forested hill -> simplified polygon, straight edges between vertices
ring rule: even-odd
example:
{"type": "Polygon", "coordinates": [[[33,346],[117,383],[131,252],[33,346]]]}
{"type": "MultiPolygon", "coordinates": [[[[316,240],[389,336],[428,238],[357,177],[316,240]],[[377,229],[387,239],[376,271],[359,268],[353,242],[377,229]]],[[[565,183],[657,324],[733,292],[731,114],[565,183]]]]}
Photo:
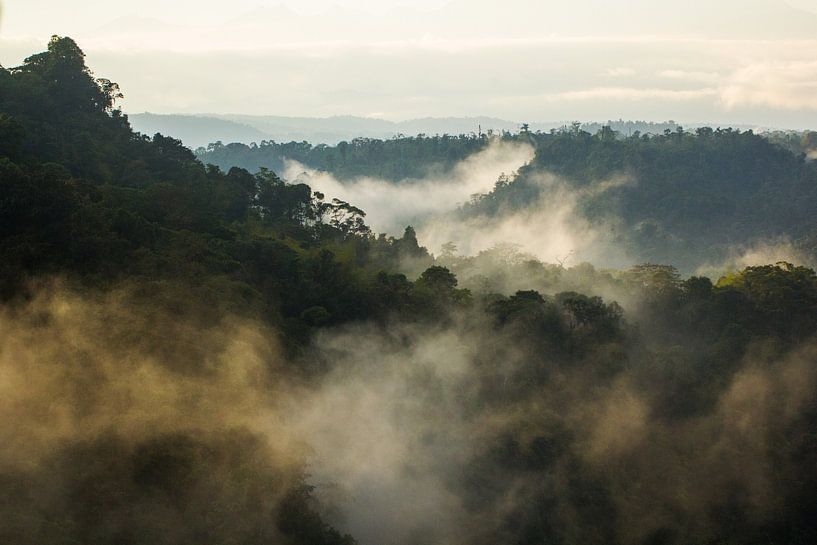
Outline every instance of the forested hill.
{"type": "MultiPolygon", "coordinates": [[[[706,262],[719,262],[734,248],[746,247],[759,241],[790,241],[807,255],[817,255],[817,162],[809,160],[806,154],[780,146],[752,132],[703,128],[690,133],[680,129],[660,135],[621,138],[607,129],[592,135],[576,128],[549,134],[529,135],[536,144],[536,155],[532,163],[522,168],[516,180],[499,182],[492,193],[475,198],[462,212],[469,216],[494,216],[537,206],[541,199],[548,198],[549,185],[542,183],[542,174],[555,174],[581,196],[579,212],[595,225],[612,227],[625,242],[629,251],[640,261],[671,262],[692,269],[706,262]]],[[[808,132],[802,139],[805,143],[812,135],[808,132]]]]}
{"type": "MultiPolygon", "coordinates": [[[[494,249],[475,256],[429,256],[410,226],[399,239],[373,234],[355,203],[330,200],[303,184],[286,184],[273,172],[206,166],[174,138],[136,134],[116,105],[118,85],[93,76],[72,39],[53,37],[47,50],[0,74],[0,485],[0,543],[134,545],[210,543],[264,545],[413,545],[417,543],[556,545],[814,544],[817,540],[817,380],[814,339],[817,334],[817,274],[788,262],[749,267],[718,279],[683,277],[670,265],[643,264],[624,271],[550,265],[494,249]]],[[[791,214],[801,223],[813,197],[813,167],[748,133],[711,133],[620,140],[582,134],[518,135],[536,144],[538,158],[515,180],[473,203],[471,213],[492,214],[531,202],[535,169],[555,171],[581,187],[627,168],[662,180],[642,198],[626,191],[609,203],[635,219],[649,206],[674,219],[664,192],[722,204],[728,216],[800,229],[780,212],[789,198],[791,214]],[[729,208],[727,202],[748,203],[760,219],[729,208]],[[700,172],[720,177],[716,190],[707,187],[700,172]]],[[[482,142],[455,138],[451,147],[464,155],[482,142]]],[[[431,150],[429,161],[455,157],[431,150]]]]}
{"type": "MultiPolygon", "coordinates": [[[[444,172],[469,156],[486,148],[489,139],[465,135],[421,136],[385,139],[359,138],[333,146],[323,145],[313,145],[307,142],[278,143],[269,141],[250,145],[236,143],[228,144],[215,143],[197,151],[198,158],[203,162],[227,169],[237,166],[255,172],[264,167],[282,173],[287,160],[293,160],[314,169],[330,172],[340,180],[349,180],[359,177],[370,176],[396,182],[408,179],[419,179],[434,173],[444,172]]],[[[507,139],[514,138],[509,133],[507,139]]]]}
{"type": "MultiPolygon", "coordinates": [[[[263,141],[290,142],[308,142],[314,145],[334,145],[343,141],[350,142],[356,138],[389,139],[409,136],[445,134],[454,135],[482,132],[517,132],[522,124],[518,122],[488,117],[465,117],[423,118],[394,122],[378,118],[347,116],[317,117],[294,117],[216,114],[168,114],[132,113],[129,117],[134,128],[139,132],[150,134],[159,132],[182,140],[184,144],[197,152],[204,152],[209,144],[218,142],[251,145],[254,141],[259,147],[263,141]]],[[[603,126],[609,126],[627,136],[638,130],[643,133],[660,133],[667,129],[675,130],[679,124],[673,121],[659,122],[619,120],[582,124],[583,129],[594,133],[603,126]]],[[[531,130],[547,131],[562,126],[563,122],[539,122],[530,124],[531,130]]]]}
{"type": "MultiPolygon", "coordinates": [[[[53,371],[65,374],[65,386],[64,409],[88,431],[57,440],[47,449],[22,455],[30,459],[49,456],[38,469],[19,469],[16,449],[0,453],[0,497],[16,500],[0,502],[0,541],[7,543],[193,543],[205,538],[219,542],[345,545],[354,541],[331,528],[320,516],[303,473],[276,461],[268,443],[244,429],[221,426],[218,408],[207,433],[185,426],[193,414],[175,414],[175,423],[157,421],[128,433],[109,422],[94,436],[90,415],[102,415],[103,366],[102,354],[122,347],[127,357],[111,356],[116,368],[110,380],[138,380],[125,360],[136,354],[171,371],[166,383],[205,378],[212,353],[191,351],[191,340],[179,337],[182,331],[199,331],[202,348],[211,341],[209,332],[228,316],[242,316],[272,327],[294,359],[317,327],[386,315],[395,309],[432,314],[443,303],[433,277],[413,289],[404,276],[382,273],[403,256],[428,257],[413,238],[369,240],[362,212],[346,202],[326,202],[304,185],[285,185],[272,171],[254,175],[237,168],[225,173],[201,163],[175,139],[134,133],[114,102],[121,96],[117,84],[93,77],[78,46],[71,38],[53,37],[46,52],[30,56],[19,68],[0,68],[0,300],[4,350],[0,355],[1,370],[26,374],[25,400],[36,405],[38,396],[62,396],[38,388],[36,367],[49,360],[46,352],[29,355],[35,366],[17,369],[27,359],[11,349],[33,330],[41,347],[53,342],[61,356],[53,371]],[[62,307],[74,332],[64,344],[51,327],[61,320],[59,312],[43,311],[28,330],[27,304],[56,278],[66,291],[60,297],[82,294],[73,306],[62,307]],[[103,320],[96,334],[87,333],[94,317],[76,315],[78,307],[107,292],[126,293],[125,314],[103,320]],[[195,506],[194,497],[209,486],[206,505],[195,506]],[[82,410],[67,400],[79,392],[84,400],[82,410]],[[89,345],[77,347],[86,334],[89,345]]],[[[3,380],[0,407],[5,422],[18,406],[3,380]]],[[[132,398],[121,407],[121,420],[141,410],[132,398]]],[[[54,434],[58,426],[45,417],[48,423],[40,439],[54,434]]],[[[111,314],[115,305],[99,307],[93,314],[111,314]]],[[[6,427],[0,430],[5,445],[13,442],[6,427]]],[[[32,422],[16,429],[21,432],[39,427],[32,422]]],[[[16,418],[28,420],[34,414],[23,410],[16,418]]],[[[295,375],[309,372],[293,366],[295,375]]]]}
{"type": "MultiPolygon", "coordinates": [[[[812,160],[817,133],[759,135],[749,131],[703,128],[687,131],[680,127],[655,135],[634,134],[626,136],[604,127],[592,134],[578,125],[548,132],[503,133],[502,140],[531,143],[536,151],[535,159],[513,179],[501,179],[492,193],[474,198],[462,211],[463,218],[485,217],[497,219],[522,211],[538,210],[544,200],[555,198],[566,187],[581,198],[576,213],[613,237],[607,242],[623,244],[631,260],[673,263],[693,272],[702,265],[721,263],[729,256],[758,244],[788,244],[805,256],[817,256],[817,161],[812,160]],[[544,175],[558,175],[561,185],[541,183],[544,175]]],[[[397,137],[390,140],[358,139],[335,146],[265,142],[258,146],[214,144],[198,153],[199,159],[227,168],[238,165],[254,172],[263,167],[282,172],[288,158],[312,168],[330,172],[343,182],[366,175],[396,182],[444,173],[472,154],[486,148],[491,140],[487,135],[397,137]]],[[[463,203],[472,196],[462,195],[463,203]]]]}
{"type": "MultiPolygon", "coordinates": [[[[485,148],[493,137],[500,137],[507,141],[519,141],[520,137],[517,130],[487,130],[481,135],[474,132],[430,134],[420,133],[415,136],[397,135],[391,138],[357,137],[331,145],[302,141],[276,141],[268,139],[249,144],[240,142],[225,143],[218,141],[195,150],[197,157],[206,164],[214,164],[225,170],[236,166],[255,172],[263,167],[282,173],[287,160],[293,160],[311,168],[329,172],[342,181],[368,175],[390,181],[422,178],[430,174],[444,172],[456,163],[485,148]]],[[[639,127],[655,132],[677,127],[676,123],[658,124],[640,122],[610,121],[611,126],[619,127],[623,133],[632,134],[639,127]]],[[[581,125],[582,129],[595,132],[601,129],[602,124],[594,123],[581,125]]],[[[221,140],[231,142],[228,137],[229,129],[225,128],[225,135],[221,140]]],[[[528,141],[533,133],[526,133],[523,140],[528,141]]],[[[171,127],[182,135],[181,127],[171,127]]],[[[476,128],[478,120],[471,124],[476,128]]],[[[556,124],[548,124],[548,130],[556,124]]],[[[505,125],[519,126],[509,122],[505,125]]],[[[544,134],[537,130],[536,135],[544,134]]]]}
{"type": "Polygon", "coordinates": [[[329,324],[369,317],[402,299],[385,297],[378,290],[403,289],[385,276],[382,283],[375,282],[378,271],[395,271],[398,262],[413,259],[430,264],[430,258],[409,229],[407,239],[373,237],[364,221],[365,212],[342,200],[329,201],[303,184],[287,185],[268,169],[256,174],[235,167],[226,173],[198,161],[179,141],[158,134],[151,137],[132,132],[125,116],[113,106],[120,93],[116,84],[94,78],[85,65],[83,53],[70,38],[54,38],[47,52],[30,57],[21,67],[0,71],[0,164],[3,185],[0,293],[6,299],[17,296],[32,276],[61,273],[99,287],[126,279],[181,280],[186,289],[201,290],[228,307],[245,304],[264,313],[267,319],[291,330],[288,339],[298,339],[311,323],[329,324]]]}

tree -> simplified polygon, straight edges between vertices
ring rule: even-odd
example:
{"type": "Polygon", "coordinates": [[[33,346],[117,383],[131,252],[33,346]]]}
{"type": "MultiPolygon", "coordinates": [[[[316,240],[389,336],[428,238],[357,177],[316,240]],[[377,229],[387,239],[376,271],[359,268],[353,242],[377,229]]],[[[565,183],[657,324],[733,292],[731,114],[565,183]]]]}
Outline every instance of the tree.
{"type": "Polygon", "coordinates": [[[25,134],[25,128],[13,117],[6,113],[0,113],[0,156],[16,157],[20,154],[24,142],[25,134]]]}
{"type": "Polygon", "coordinates": [[[93,110],[110,112],[116,100],[123,97],[117,84],[105,79],[96,80],[85,63],[85,54],[72,38],[52,36],[47,51],[27,57],[22,66],[15,68],[13,72],[35,75],[43,79],[50,88],[53,98],[62,108],[69,109],[93,110]]]}
{"type": "Polygon", "coordinates": [[[428,257],[428,252],[426,248],[419,245],[415,229],[411,226],[407,226],[404,231],[403,237],[395,241],[395,243],[399,257],[403,258],[420,259],[428,257]]]}
{"type": "Polygon", "coordinates": [[[451,260],[457,257],[458,249],[457,245],[453,242],[448,241],[441,246],[440,253],[440,259],[447,260],[451,260]]]}
{"type": "Polygon", "coordinates": [[[436,291],[444,292],[454,290],[458,283],[457,277],[446,268],[439,266],[432,266],[422,273],[418,282],[436,291]]]}
{"type": "Polygon", "coordinates": [[[601,297],[595,296],[591,297],[574,292],[565,292],[557,295],[556,300],[566,311],[568,324],[571,329],[589,329],[604,339],[614,336],[620,329],[623,316],[623,310],[616,302],[606,305],[601,297]]]}
{"type": "Polygon", "coordinates": [[[673,266],[647,263],[632,267],[627,273],[627,277],[642,288],[649,292],[660,294],[675,292],[680,288],[680,275],[677,269],[673,266]]]}
{"type": "Polygon", "coordinates": [[[330,225],[339,231],[344,237],[369,235],[371,232],[370,228],[365,224],[365,212],[361,209],[339,199],[333,199],[331,206],[329,209],[330,225]]]}
{"type": "Polygon", "coordinates": [[[748,267],[741,272],[729,275],[719,280],[716,288],[727,291],[735,290],[744,295],[754,307],[754,314],[743,318],[752,321],[753,329],[771,331],[783,338],[805,339],[817,326],[817,275],[812,269],[783,262],[772,265],[748,267]]]}

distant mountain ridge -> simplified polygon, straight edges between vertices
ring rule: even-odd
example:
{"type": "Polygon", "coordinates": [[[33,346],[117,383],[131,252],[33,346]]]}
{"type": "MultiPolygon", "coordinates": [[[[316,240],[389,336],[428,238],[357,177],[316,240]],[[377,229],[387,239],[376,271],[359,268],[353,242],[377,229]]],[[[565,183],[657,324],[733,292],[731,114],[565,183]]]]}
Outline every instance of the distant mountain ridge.
{"type": "MultiPolygon", "coordinates": [[[[387,139],[402,135],[406,136],[447,134],[456,135],[483,132],[519,131],[523,122],[483,116],[469,117],[420,118],[397,122],[382,119],[353,116],[308,117],[267,116],[212,114],[193,115],[140,113],[128,116],[135,131],[150,135],[158,133],[180,139],[188,147],[195,149],[217,142],[250,144],[268,140],[279,142],[305,142],[332,145],[357,138],[387,139]]],[[[674,131],[680,124],[674,121],[658,122],[619,120],[582,123],[583,129],[595,134],[605,124],[627,136],[637,132],[658,134],[668,130],[674,131]]],[[[567,121],[529,123],[529,130],[544,132],[567,125],[567,121]]],[[[681,125],[691,128],[702,126],[718,126],[718,123],[692,123],[681,125]]],[[[765,129],[754,126],[729,124],[734,129],[765,129]]]]}
{"type": "MultiPolygon", "coordinates": [[[[272,139],[279,142],[306,141],[315,144],[334,144],[360,137],[386,139],[400,135],[435,134],[465,134],[492,131],[518,131],[521,125],[517,122],[487,117],[445,118],[426,118],[395,122],[381,119],[351,116],[337,116],[321,118],[300,117],[204,114],[200,115],[185,115],[143,113],[129,115],[133,129],[148,135],[159,133],[177,138],[193,149],[219,141],[226,143],[249,143],[272,139]]],[[[538,124],[544,127],[556,126],[559,124],[538,124]]]]}
{"type": "Polygon", "coordinates": [[[248,143],[267,139],[270,135],[252,126],[229,120],[202,116],[142,113],[128,116],[134,130],[150,136],[159,133],[179,139],[188,146],[194,148],[206,145],[219,140],[227,142],[243,142],[248,143]]]}

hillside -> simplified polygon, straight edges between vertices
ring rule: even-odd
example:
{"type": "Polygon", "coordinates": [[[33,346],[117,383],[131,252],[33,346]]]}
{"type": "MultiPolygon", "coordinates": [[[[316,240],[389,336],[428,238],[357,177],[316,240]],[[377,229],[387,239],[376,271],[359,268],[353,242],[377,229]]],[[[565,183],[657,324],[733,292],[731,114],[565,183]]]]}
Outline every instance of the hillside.
{"type": "MultiPolygon", "coordinates": [[[[494,190],[478,197],[463,192],[459,201],[467,204],[451,219],[438,218],[437,223],[467,223],[470,230],[483,230],[524,217],[544,224],[555,199],[571,206],[570,217],[587,223],[584,237],[562,251],[602,265],[619,266],[643,262],[672,263],[691,273],[706,266],[716,267],[762,246],[773,260],[783,258],[773,247],[786,246],[787,258],[813,264],[817,258],[817,163],[809,159],[809,134],[774,133],[764,137],[749,131],[703,127],[688,131],[676,125],[657,134],[622,133],[603,125],[594,134],[577,125],[550,132],[504,133],[502,142],[533,145],[536,158],[516,175],[498,181],[494,190]]],[[[487,137],[467,136],[406,137],[388,140],[357,139],[334,146],[268,142],[256,147],[239,144],[215,145],[199,151],[199,159],[226,169],[236,165],[254,172],[263,167],[284,173],[288,161],[331,174],[347,187],[354,187],[356,178],[373,177],[387,184],[400,184],[409,180],[435,179],[440,187],[452,170],[497,140],[487,137]]],[[[463,246],[470,246],[460,232],[445,230],[426,242],[436,249],[449,240],[463,246]]],[[[559,256],[538,253],[535,243],[525,243],[526,250],[551,260],[559,256]]],[[[512,238],[498,242],[515,243],[512,238]]],[[[633,128],[621,122],[618,127],[633,128]]]]}
{"type": "Polygon", "coordinates": [[[736,249],[748,249],[755,243],[789,241],[812,263],[817,255],[817,164],[799,150],[781,147],[754,133],[728,129],[700,128],[691,133],[682,129],[655,136],[634,135],[619,139],[607,128],[593,135],[575,128],[550,135],[532,135],[537,151],[535,160],[521,170],[518,177],[508,183],[499,183],[491,193],[477,198],[463,209],[465,216],[501,216],[536,207],[562,186],[543,183],[543,176],[556,175],[578,198],[578,212],[592,224],[607,232],[605,243],[621,245],[637,261],[670,262],[692,271],[705,264],[722,262],[736,249]]]}
{"type": "MultiPolygon", "coordinates": [[[[671,264],[644,263],[621,270],[544,262],[505,245],[462,256],[449,244],[435,259],[411,226],[398,238],[371,232],[364,210],[298,182],[288,184],[272,171],[206,166],[176,138],[135,133],[117,105],[119,85],[92,75],[76,42],[56,35],[45,50],[0,74],[0,542],[18,545],[187,545],[194,543],[258,545],[496,545],[813,544],[817,539],[817,370],[817,275],[812,269],[785,262],[744,267],[715,279],[683,275],[671,264]]],[[[577,129],[550,135],[508,134],[508,148],[536,149],[531,163],[459,212],[465,215],[497,216],[568,195],[544,193],[541,172],[553,172],[581,197],[579,211],[601,222],[614,215],[627,227],[655,222],[648,235],[667,231],[693,245],[779,233],[807,238],[814,226],[815,168],[805,158],[750,133],[716,130],[619,139],[606,130],[594,136],[577,129]],[[598,185],[622,173],[636,182],[598,185]]],[[[487,136],[359,141],[339,164],[349,176],[380,168],[388,176],[454,162],[494,143],[487,136]]],[[[686,260],[658,237],[637,249],[686,260]]],[[[303,144],[303,152],[325,160],[341,150],[303,144]]],[[[420,198],[434,200],[435,188],[425,185],[420,198]]],[[[535,226],[537,240],[555,233],[535,226]]]]}

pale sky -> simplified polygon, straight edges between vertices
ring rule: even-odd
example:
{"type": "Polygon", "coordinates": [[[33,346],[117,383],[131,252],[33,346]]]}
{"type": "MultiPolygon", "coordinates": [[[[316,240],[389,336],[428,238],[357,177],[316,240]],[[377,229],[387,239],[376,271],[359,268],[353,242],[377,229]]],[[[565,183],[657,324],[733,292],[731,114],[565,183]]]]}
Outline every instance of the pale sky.
{"type": "Polygon", "coordinates": [[[43,49],[50,34],[68,35],[78,40],[96,74],[118,81],[127,95],[123,105],[127,112],[186,113],[233,113],[306,116],[357,115],[402,119],[430,116],[493,116],[519,121],[635,119],[754,124],[774,127],[817,128],[817,0],[413,0],[295,0],[280,2],[257,0],[148,0],[115,2],[96,0],[5,0],[0,29],[0,64],[13,67],[29,54],[43,49]]]}

